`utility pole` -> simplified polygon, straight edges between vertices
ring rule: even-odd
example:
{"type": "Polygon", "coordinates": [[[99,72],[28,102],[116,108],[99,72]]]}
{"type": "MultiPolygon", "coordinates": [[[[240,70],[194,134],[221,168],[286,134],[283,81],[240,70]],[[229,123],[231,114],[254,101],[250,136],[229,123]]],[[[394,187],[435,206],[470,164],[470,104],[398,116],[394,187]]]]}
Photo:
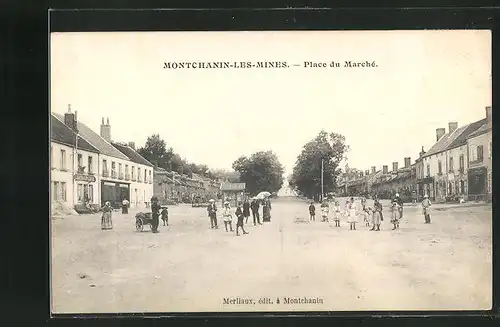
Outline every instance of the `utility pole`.
{"type": "Polygon", "coordinates": [[[324,193],[324,162],[322,158],[321,160],[321,201],[323,201],[324,193]]]}

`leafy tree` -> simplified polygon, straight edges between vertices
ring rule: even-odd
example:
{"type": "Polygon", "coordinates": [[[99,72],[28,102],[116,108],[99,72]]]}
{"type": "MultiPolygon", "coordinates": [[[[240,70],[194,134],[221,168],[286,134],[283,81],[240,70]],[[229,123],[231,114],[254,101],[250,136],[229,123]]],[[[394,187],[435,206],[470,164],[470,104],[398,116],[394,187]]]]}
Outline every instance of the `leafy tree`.
{"type": "Polygon", "coordinates": [[[341,172],[338,168],[341,161],[345,159],[345,155],[349,148],[345,143],[345,136],[335,133],[328,133],[322,130],[315,138],[304,145],[301,153],[298,157],[294,167],[290,185],[304,195],[314,199],[319,200],[321,196],[321,163],[323,159],[323,171],[324,193],[332,192],[336,186],[336,176],[341,172]]]}
{"type": "Polygon", "coordinates": [[[167,148],[164,140],[160,138],[159,134],[154,134],[148,137],[145,146],[138,149],[137,152],[150,162],[159,166],[165,169],[169,169],[169,163],[171,159],[174,154],[172,148],[167,148]]]}
{"type": "Polygon", "coordinates": [[[280,189],[284,181],[283,177],[284,169],[275,153],[271,151],[263,151],[252,154],[249,158],[243,156],[234,161],[232,165],[233,169],[240,173],[240,181],[246,183],[246,190],[251,194],[256,194],[261,191],[276,192],[280,189]]]}

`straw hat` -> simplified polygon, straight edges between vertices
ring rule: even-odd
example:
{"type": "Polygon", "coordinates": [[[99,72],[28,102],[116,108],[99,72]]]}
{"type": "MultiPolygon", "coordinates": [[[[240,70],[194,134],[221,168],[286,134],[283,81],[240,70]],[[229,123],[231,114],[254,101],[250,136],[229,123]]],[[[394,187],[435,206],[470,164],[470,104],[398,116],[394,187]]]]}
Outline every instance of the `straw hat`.
{"type": "Polygon", "coordinates": [[[399,197],[399,193],[396,193],[395,196],[398,197],[399,197]]]}
{"type": "Polygon", "coordinates": [[[428,198],[429,197],[426,193],[424,196],[424,198],[428,198]]]}

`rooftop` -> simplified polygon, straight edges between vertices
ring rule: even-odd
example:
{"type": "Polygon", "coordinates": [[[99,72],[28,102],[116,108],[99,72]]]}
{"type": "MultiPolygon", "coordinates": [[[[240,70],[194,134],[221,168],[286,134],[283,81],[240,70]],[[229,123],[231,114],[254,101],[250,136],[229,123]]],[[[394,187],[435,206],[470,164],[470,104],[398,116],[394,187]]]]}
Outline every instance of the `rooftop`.
{"type": "Polygon", "coordinates": [[[84,139],[80,137],[78,139],[78,144],[75,144],[75,132],[70,128],[62,122],[55,117],[56,116],[51,115],[50,129],[51,135],[51,141],[63,144],[74,147],[75,145],[79,149],[85,150],[90,152],[99,153],[99,151],[84,139]]]}
{"type": "MultiPolygon", "coordinates": [[[[77,125],[79,132],[79,136],[85,139],[88,143],[94,147],[102,154],[110,156],[116,158],[126,160],[130,160],[129,158],[118,150],[116,148],[87,126],[79,121],[78,120],[77,125]]],[[[56,113],[52,113],[58,120],[64,124],[64,115],[56,113]]]]}
{"type": "Polygon", "coordinates": [[[468,139],[469,138],[475,137],[490,131],[492,129],[492,125],[491,122],[486,122],[475,131],[468,135],[468,139]]]}
{"type": "Polygon", "coordinates": [[[225,191],[244,191],[246,187],[246,184],[244,183],[236,183],[223,182],[220,186],[220,190],[225,191]]]}
{"type": "Polygon", "coordinates": [[[117,149],[129,158],[133,162],[144,165],[148,166],[153,167],[153,165],[133,149],[127,145],[114,142],[110,143],[117,149]]]}

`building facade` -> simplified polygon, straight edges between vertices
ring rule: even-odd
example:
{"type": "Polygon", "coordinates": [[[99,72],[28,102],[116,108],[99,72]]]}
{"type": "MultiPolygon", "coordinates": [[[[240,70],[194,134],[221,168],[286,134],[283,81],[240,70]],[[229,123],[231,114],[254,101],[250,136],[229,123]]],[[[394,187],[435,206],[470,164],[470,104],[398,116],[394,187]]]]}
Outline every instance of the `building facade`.
{"type": "Polygon", "coordinates": [[[77,171],[80,175],[74,179],[83,179],[76,188],[75,195],[77,199],[76,203],[90,195],[93,204],[101,206],[108,200],[115,207],[119,207],[123,199],[129,200],[132,207],[147,207],[153,194],[153,169],[152,164],[137,163],[112,145],[109,118],[106,125],[102,119],[100,135],[81,122],[77,121],[76,114],[69,110],[64,116],[53,112],[52,117],[72,130],[77,136],[78,141],[75,145],[75,152],[77,152],[77,171]],[[86,143],[96,150],[97,154],[86,154],[82,147],[86,143]],[[90,183],[87,176],[92,176],[96,179],[90,183]]]}
{"type": "Polygon", "coordinates": [[[468,191],[468,195],[471,200],[483,200],[492,201],[492,130],[491,107],[486,107],[486,122],[479,128],[467,137],[468,165],[467,179],[469,186],[468,191]]]}
{"type": "Polygon", "coordinates": [[[99,156],[99,151],[87,142],[77,136],[77,134],[69,125],[74,127],[76,123],[76,118],[72,116],[67,119],[66,124],[51,116],[51,121],[50,125],[51,137],[50,154],[51,198],[52,202],[60,202],[72,207],[76,205],[95,204],[98,197],[98,185],[96,175],[96,166],[99,156]]]}

